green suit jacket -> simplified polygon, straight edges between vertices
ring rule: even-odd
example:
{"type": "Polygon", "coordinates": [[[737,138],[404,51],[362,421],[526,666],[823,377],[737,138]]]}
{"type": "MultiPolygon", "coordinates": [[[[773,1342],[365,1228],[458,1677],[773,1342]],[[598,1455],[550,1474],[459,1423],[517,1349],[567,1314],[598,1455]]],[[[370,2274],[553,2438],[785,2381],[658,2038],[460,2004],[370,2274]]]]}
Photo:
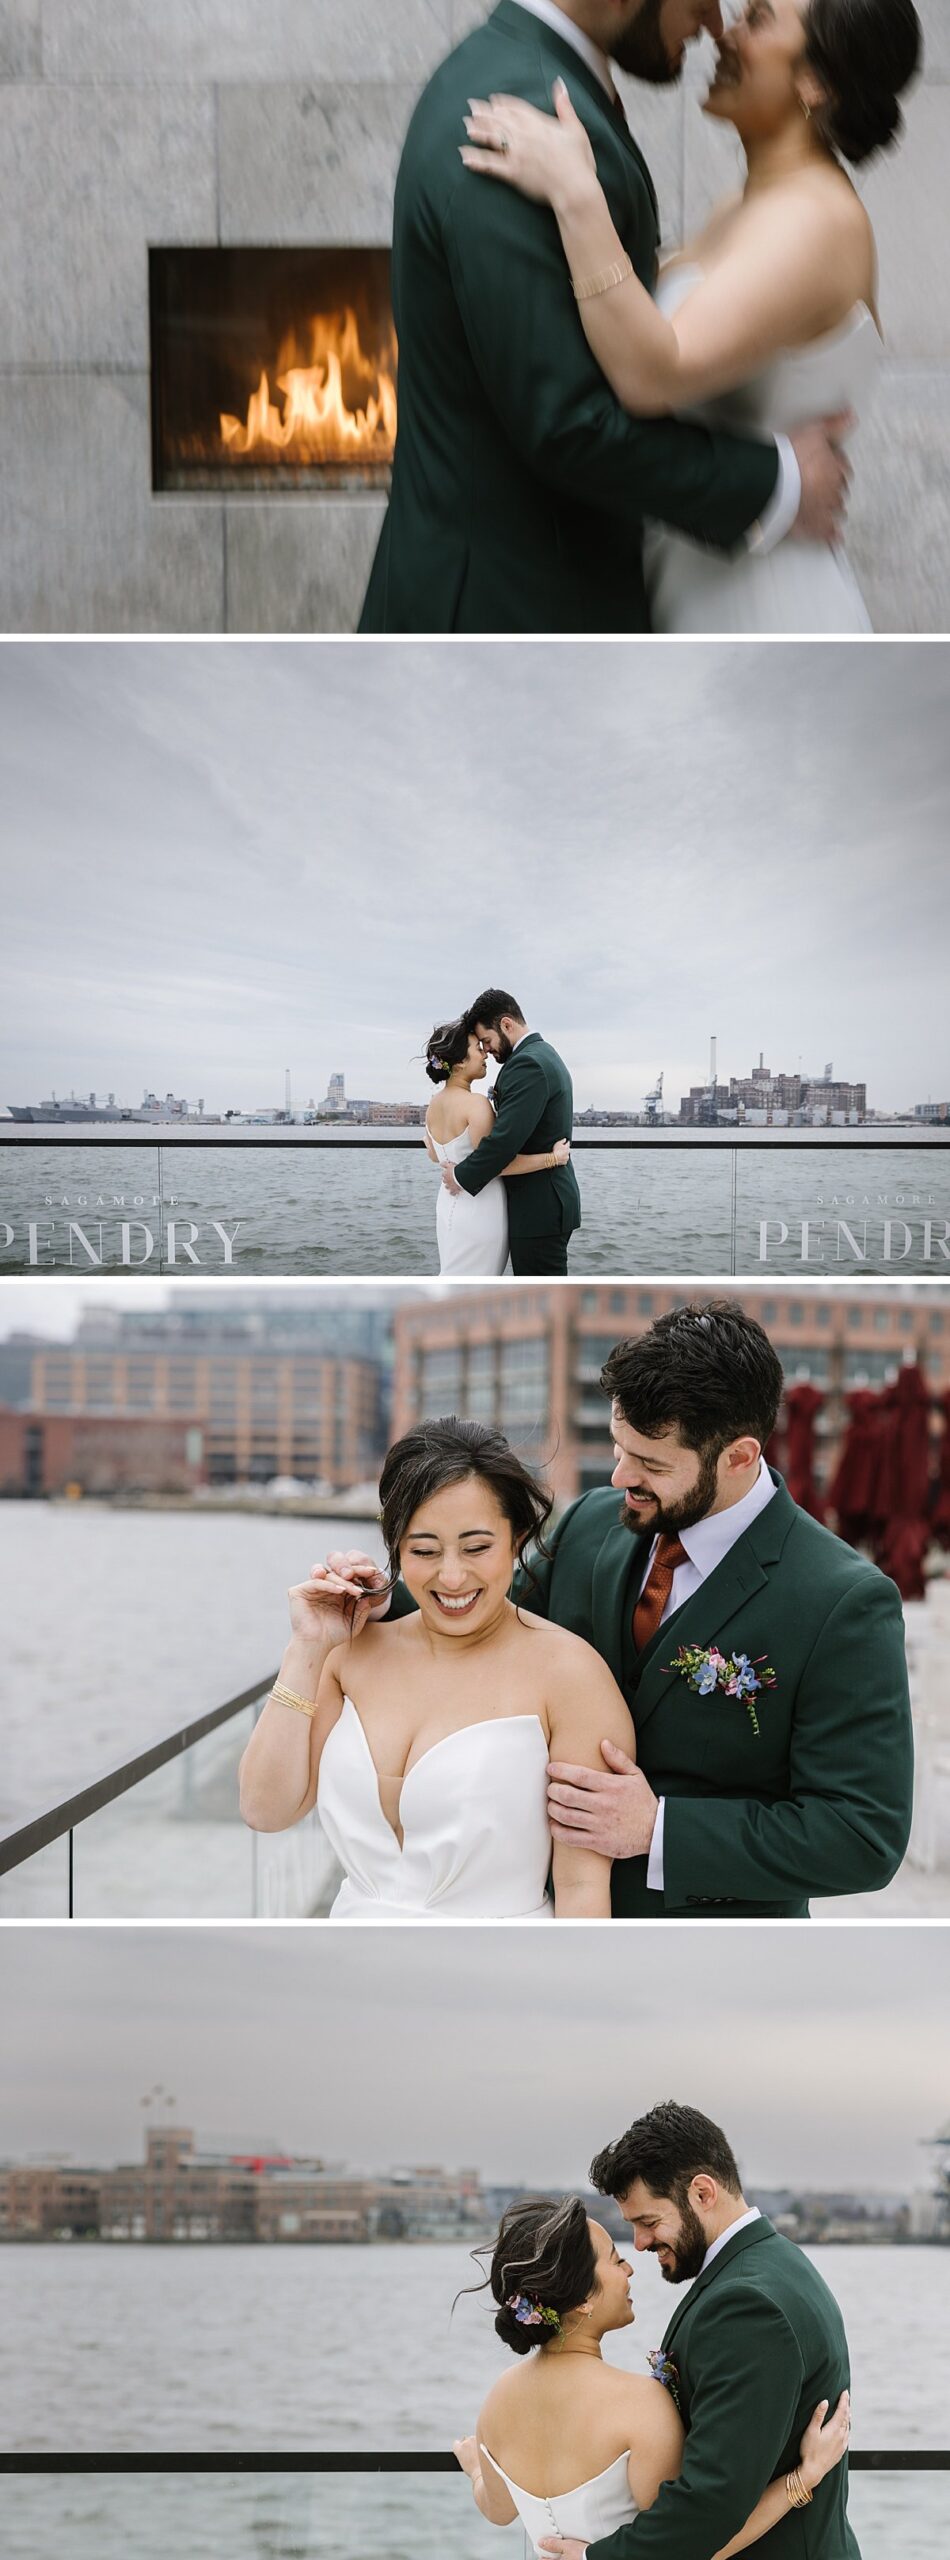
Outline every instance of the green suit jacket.
{"type": "Polygon", "coordinates": [[[511,0],[505,1],[443,64],[421,98],[409,128],[396,188],[393,251],[394,312],[399,343],[399,420],[391,498],[360,624],[366,632],[633,632],[649,627],[642,554],[643,518],[659,519],[701,542],[729,549],[739,544],[774,494],[778,469],[776,447],[675,420],[634,420],[621,409],[587,347],[553,213],[508,188],[464,169],[458,155],[469,98],[506,90],[550,110],[553,82],[561,75],[591,136],[601,177],[620,236],[643,283],[654,287],[658,241],[656,197],[644,158],[595,76],[570,45],[511,0]]]}
{"type": "MultiPolygon", "coordinates": [[[[740,2530],[770,2482],[797,2466],[801,2436],[819,2400],[834,2404],[850,2381],[847,2343],[838,2305],[806,2256],[762,2218],[736,2234],[692,2285],[668,2326],[663,2345],[678,2373],[678,2395],[688,2435],[680,2478],[662,2488],[653,2507],[618,2532],[589,2546],[589,2560],[707,2560],[740,2530]]],[[[808,2509],[791,2511],[765,2538],[778,2560],[858,2560],[858,2546],[847,2519],[847,2460],[821,2482],[808,2509]]]]}
{"type": "Polygon", "coordinates": [[[653,1790],[665,1798],[663,1894],[647,1889],[647,1857],[614,1862],[613,1914],[623,1917],[806,1917],[809,1894],[840,1895],[880,1889],[895,1875],[907,1846],[912,1809],[913,1747],[900,1597],[893,1583],[795,1505],[777,1475],[777,1492],[695,1594],[662,1627],[639,1656],[633,1648],[632,1619],[649,1552],[650,1538],[633,1534],[619,1516],[618,1496],[609,1486],[580,1496],[547,1536],[548,1556],[531,1559],[533,1575],[516,1577],[515,1598],[592,1643],[611,1667],[632,1711],[640,1764],[653,1790]],[[767,1657],[778,1683],[757,1697],[758,1737],[743,1703],[718,1691],[702,1698],[669,1666],[684,1643],[767,1657]]]}
{"type": "Polygon", "coordinates": [[[651,1541],[630,1531],[618,1514],[618,1495],[609,1486],[579,1497],[548,1536],[549,1557],[532,1561],[538,1588],[522,1587],[524,1602],[593,1642],[613,1671],[634,1716],[639,1761],[652,1788],[665,1799],[663,1896],[646,1888],[647,1858],[614,1863],[614,1912],[624,1917],[723,1912],[727,1916],[807,1916],[809,1894],[835,1895],[880,1889],[894,1876],[906,1849],[912,1810],[913,1748],[901,1605],[897,1589],[879,1571],[795,1505],[779,1476],[776,1494],[712,1573],[637,1655],[631,1626],[651,1541]],[[757,1696],[758,1737],[743,1702],[718,1691],[700,1697],[670,1666],[679,1647],[686,1643],[765,1658],[776,1673],[776,1685],[757,1696]]]}
{"type": "MultiPolygon", "coordinates": [[[[548,1153],[558,1139],[571,1138],[573,1123],[573,1087],[567,1069],[555,1049],[536,1032],[528,1033],[502,1068],[493,1090],[497,1124],[472,1155],[455,1168],[460,1187],[476,1197],[518,1152],[548,1153]]],[[[524,1238],[550,1234],[566,1238],[581,1225],[580,1195],[572,1163],[564,1166],[512,1178],[506,1187],[510,1236],[524,1238]]]]}

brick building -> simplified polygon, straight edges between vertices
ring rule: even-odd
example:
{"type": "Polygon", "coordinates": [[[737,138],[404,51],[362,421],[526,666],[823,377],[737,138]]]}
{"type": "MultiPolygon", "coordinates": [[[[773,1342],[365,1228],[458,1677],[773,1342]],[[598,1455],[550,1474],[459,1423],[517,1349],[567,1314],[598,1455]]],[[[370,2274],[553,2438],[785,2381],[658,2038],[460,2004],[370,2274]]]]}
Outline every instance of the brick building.
{"type": "Polygon", "coordinates": [[[843,1398],[852,1387],[884,1385],[907,1359],[919,1361],[934,1396],[950,1387],[950,1308],[933,1288],[860,1285],[848,1290],[766,1283],[705,1290],[634,1283],[563,1287],[542,1285],[458,1290],[449,1298],[399,1308],[395,1317],[394,1438],[424,1416],[452,1413],[499,1424],[531,1463],[539,1465],[561,1503],[609,1478],[608,1408],[598,1382],[604,1358],[618,1339],[640,1335],[663,1312],[705,1294],[731,1296],[757,1316],[775,1345],[789,1383],[806,1380],[825,1391],[827,1402],[819,1427],[821,1474],[826,1480],[834,1465],[844,1416],[843,1398]]]}
{"type": "Polygon", "coordinates": [[[441,2239],[482,2227],[486,2212],[477,2171],[425,2165],[382,2173],[362,2173],[316,2158],[300,2158],[275,2150],[248,2152],[200,2148],[189,2128],[149,2126],[143,2161],[90,2169],[59,2163],[0,2166],[0,2241],[93,2237],[118,2242],[358,2243],[378,2239],[441,2239]]]}

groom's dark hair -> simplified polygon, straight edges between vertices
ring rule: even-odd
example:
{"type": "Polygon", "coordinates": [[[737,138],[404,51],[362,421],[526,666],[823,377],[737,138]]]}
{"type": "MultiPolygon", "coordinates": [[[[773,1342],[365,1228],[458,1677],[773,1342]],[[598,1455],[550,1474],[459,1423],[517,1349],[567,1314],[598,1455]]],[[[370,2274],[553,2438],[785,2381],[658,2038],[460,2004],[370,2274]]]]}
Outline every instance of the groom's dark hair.
{"type": "Polygon", "coordinates": [[[665,2101],[639,2120],[593,2159],[590,2170],[591,2185],[600,2193],[621,2200],[639,2179],[654,2196],[673,2199],[680,2207],[685,2201],[692,2178],[702,2173],[711,2176],[732,2195],[742,2195],[741,2180],[735,2157],[723,2131],[696,2109],[665,2101]]]}
{"type": "Polygon", "coordinates": [[[469,1008],[466,1018],[470,1030],[479,1022],[491,1029],[498,1030],[503,1018],[511,1018],[523,1022],[525,1018],[518,1003],[510,993],[497,988],[490,988],[483,991],[469,1008]]]}
{"type": "Polygon", "coordinates": [[[659,1318],[643,1336],[617,1343],[603,1367],[600,1383],[629,1425],[650,1440],[677,1426],[683,1445],[696,1452],[720,1452],[740,1437],[753,1436],[764,1448],[775,1427],[784,1381],[780,1361],[763,1327],[737,1303],[723,1300],[677,1308],[659,1318]]]}

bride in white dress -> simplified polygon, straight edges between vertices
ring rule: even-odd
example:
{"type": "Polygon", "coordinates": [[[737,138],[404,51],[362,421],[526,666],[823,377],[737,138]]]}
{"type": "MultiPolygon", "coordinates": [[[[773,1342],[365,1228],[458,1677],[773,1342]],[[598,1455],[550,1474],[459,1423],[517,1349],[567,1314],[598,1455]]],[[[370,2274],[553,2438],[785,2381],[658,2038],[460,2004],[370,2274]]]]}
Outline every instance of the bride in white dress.
{"type": "MultiPolygon", "coordinates": [[[[553,206],[589,344],[622,406],[638,417],[687,412],[768,439],[824,417],[840,439],[867,410],[881,362],[874,237],[867,214],[847,171],[895,140],[902,124],[898,100],[920,63],[922,29],[912,0],[751,0],[724,32],[704,112],[733,125],[744,147],[747,175],[742,194],[720,205],[697,238],[663,268],[654,300],[636,277],[616,231],[587,134],[560,80],[552,118],[512,97],[473,103],[465,163],[553,206]]],[[[658,527],[647,536],[647,567],[653,627],[657,632],[852,632],[871,628],[856,580],[841,549],[799,538],[726,556],[658,527]]]]}
{"type": "Polygon", "coordinates": [[[547,1816],[547,1766],[551,1757],[602,1770],[602,1738],[635,1759],[630,1713],[608,1667],[588,1643],[511,1603],[507,1593],[524,1548],[544,1535],[552,1501],[497,1430],[453,1418],[419,1425],[390,1449],[380,1482],[381,1523],[393,1581],[400,1575],[417,1607],[411,1615],[385,1623],[391,1586],[373,1572],[346,1578],[321,1564],[289,1595],[292,1632],[279,1675],[241,1762],[241,1812],[252,1829],[287,1829],[315,1807],[346,1878],[330,1916],[351,1920],[610,1917],[610,1861],[552,1841],[547,1816]]]}
{"type": "MultiPolygon", "coordinates": [[[[471,1154],[494,1127],[494,1112],[487,1094],[476,1094],[474,1088],[487,1074],[487,1057],[464,1015],[456,1021],[436,1026],[427,1045],[426,1074],[439,1089],[425,1119],[425,1144],[433,1164],[454,1167],[471,1154]]],[[[569,1162],[570,1141],[560,1140],[550,1154],[520,1154],[476,1196],[440,1184],[436,1220],[441,1275],[494,1276],[504,1274],[509,1265],[508,1218],[505,1180],[569,1162]]]]}
{"type": "MultiPolygon", "coordinates": [[[[604,2227],[589,2218],[580,2198],[518,2200],[503,2216],[487,2280],[497,2306],[495,2332],[524,2362],[497,2381],[481,2410],[474,2436],[456,2442],[455,2454],[471,2481],[476,2504],[489,2522],[503,2527],[519,2517],[534,2553],[552,2535],[589,2543],[611,2535],[653,2505],[663,2484],[679,2475],[686,2435],[670,2389],[660,2380],[604,2363],[601,2341],[634,2321],[630,2298],[631,2269],[604,2227]]],[[[847,2450],[847,2395],[823,2425],[827,2404],[820,2404],[802,2440],[799,2468],[805,2487],[812,2491],[847,2450]]],[[[790,2513],[784,2476],[766,2490],[742,2531],[708,2560],[732,2560],[790,2513]]]]}

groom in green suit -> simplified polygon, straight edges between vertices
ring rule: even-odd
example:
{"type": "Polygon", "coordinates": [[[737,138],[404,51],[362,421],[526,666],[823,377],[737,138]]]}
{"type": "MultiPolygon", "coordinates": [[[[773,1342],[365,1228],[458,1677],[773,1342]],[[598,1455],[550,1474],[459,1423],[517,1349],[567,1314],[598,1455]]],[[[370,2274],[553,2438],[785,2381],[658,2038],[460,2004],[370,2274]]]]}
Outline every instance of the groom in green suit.
{"type": "Polygon", "coordinates": [[[553,1833],[611,1856],[616,1916],[808,1917],[809,1897],[881,1890],[897,1871],[906,1849],[912,1813],[913,1746],[901,1603],[894,1583],[798,1507],[761,1454],[775,1426],[783,1381],[778,1355],[754,1317],[727,1301],[675,1310],[610,1354],[600,1381],[610,1400],[615,1462],[612,1486],[583,1495],[563,1516],[535,1565],[540,1591],[524,1600],[597,1645],[624,1691],[636,1729],[638,1767],[606,1745],[604,1774],[552,1765],[549,1805],[553,1833]]]}
{"type": "MultiPolygon", "coordinates": [[[[661,2352],[687,2433],[681,2475],[662,2487],[653,2506],[611,2536],[586,2546],[588,2560],[707,2560],[740,2532],[771,2482],[785,2478],[788,2512],[765,2539],[776,2560],[806,2553],[809,2560],[859,2560],[858,2546],[847,2517],[847,2458],[841,2460],[800,2504],[796,2485],[801,2437],[820,2402],[834,2406],[849,2387],[848,2347],[839,2305],[807,2257],[744,2199],[736,2160],[722,2131],[694,2108],[669,2103],[655,2108],[594,2159],[591,2184],[616,2200],[640,2250],[657,2254],[665,2281],[691,2287],[668,2325],[661,2352]]],[[[539,2546],[550,2560],[583,2560],[584,2544],[552,2535],[539,2546]]]]}
{"type": "Polygon", "coordinates": [[[654,518],[709,546],[731,550],[751,542],[770,547],[792,526],[827,540],[842,500],[847,470],[824,429],[806,427],[788,440],[764,443],[672,419],[633,419],[621,409],[587,346],[551,210],[464,170],[459,154],[470,99],[507,91],[550,111],[554,82],[563,78],[588,131],[619,235],[641,280],[653,290],[660,227],[652,178],[617,97],[609,59],[642,80],[662,84],[678,78],[689,37],[723,29],[717,0],[503,0],[490,17],[445,60],[418,104],[405,143],[394,206],[393,297],[399,348],[399,419],[391,498],[363,611],[364,632],[624,632],[649,627],[642,549],[644,518],[654,518]]]}
{"type": "MultiPolygon", "coordinates": [[[[477,1196],[519,1152],[546,1154],[559,1139],[570,1139],[573,1125],[573,1086],[567,1070],[556,1050],[528,1026],[515,999],[502,989],[486,989],[469,1009],[466,1020],[485,1052],[502,1063],[494,1088],[495,1128],[461,1164],[442,1173],[447,1187],[477,1196]]],[[[581,1223],[579,1190],[572,1164],[558,1165],[553,1158],[548,1169],[514,1179],[506,1185],[511,1267],[515,1276],[566,1276],[569,1237],[581,1223]]]]}

